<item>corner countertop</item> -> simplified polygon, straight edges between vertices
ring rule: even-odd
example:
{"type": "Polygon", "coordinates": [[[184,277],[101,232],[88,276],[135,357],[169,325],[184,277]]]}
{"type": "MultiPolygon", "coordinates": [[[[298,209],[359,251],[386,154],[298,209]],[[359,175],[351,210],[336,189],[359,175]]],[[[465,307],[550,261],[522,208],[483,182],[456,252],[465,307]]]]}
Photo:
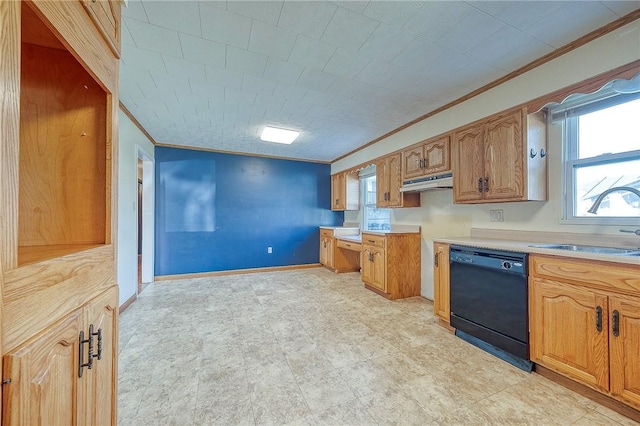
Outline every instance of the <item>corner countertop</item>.
{"type": "Polygon", "coordinates": [[[558,243],[558,241],[538,242],[506,240],[474,237],[435,237],[432,241],[443,243],[461,245],[471,247],[510,251],[526,253],[531,253],[581,259],[613,262],[621,264],[640,265],[640,256],[628,256],[605,254],[578,252],[549,248],[535,247],[537,245],[558,243]]]}

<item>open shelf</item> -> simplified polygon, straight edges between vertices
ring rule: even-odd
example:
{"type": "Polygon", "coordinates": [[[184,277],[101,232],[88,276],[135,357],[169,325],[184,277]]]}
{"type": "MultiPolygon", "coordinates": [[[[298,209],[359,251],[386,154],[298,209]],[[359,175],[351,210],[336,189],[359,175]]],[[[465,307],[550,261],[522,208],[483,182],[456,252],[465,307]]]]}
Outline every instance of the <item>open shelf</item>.
{"type": "Polygon", "coordinates": [[[19,170],[18,265],[56,257],[107,243],[108,199],[107,171],[110,166],[107,154],[107,94],[99,84],[24,2],[22,8],[21,75],[20,84],[20,145],[19,170]]]}

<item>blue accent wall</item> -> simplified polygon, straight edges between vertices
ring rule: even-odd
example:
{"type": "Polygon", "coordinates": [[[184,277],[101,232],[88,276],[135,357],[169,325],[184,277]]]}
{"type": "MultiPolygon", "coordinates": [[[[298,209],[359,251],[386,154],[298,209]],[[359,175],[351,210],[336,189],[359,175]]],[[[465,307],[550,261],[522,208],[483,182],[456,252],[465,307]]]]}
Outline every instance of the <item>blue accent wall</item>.
{"type": "Polygon", "coordinates": [[[319,259],[319,226],[340,226],[343,221],[343,213],[330,211],[330,165],[324,164],[163,147],[155,147],[156,179],[156,242],[155,275],[166,275],[317,263],[319,259]],[[273,254],[266,253],[269,246],[273,247],[273,254]]]}

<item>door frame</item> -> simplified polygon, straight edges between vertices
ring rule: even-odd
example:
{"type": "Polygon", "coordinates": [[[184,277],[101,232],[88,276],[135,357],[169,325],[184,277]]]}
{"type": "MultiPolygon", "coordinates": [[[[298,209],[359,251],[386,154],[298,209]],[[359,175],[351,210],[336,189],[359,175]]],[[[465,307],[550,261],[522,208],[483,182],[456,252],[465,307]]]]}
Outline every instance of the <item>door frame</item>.
{"type": "Polygon", "coordinates": [[[154,242],[155,238],[154,231],[155,210],[154,206],[155,200],[155,163],[154,158],[150,155],[141,147],[137,144],[136,149],[137,153],[135,161],[142,160],[142,206],[138,205],[137,196],[136,199],[136,216],[138,213],[138,209],[142,208],[142,230],[138,229],[138,223],[136,226],[137,232],[142,232],[142,254],[141,277],[142,283],[149,283],[154,281],[154,242]]]}

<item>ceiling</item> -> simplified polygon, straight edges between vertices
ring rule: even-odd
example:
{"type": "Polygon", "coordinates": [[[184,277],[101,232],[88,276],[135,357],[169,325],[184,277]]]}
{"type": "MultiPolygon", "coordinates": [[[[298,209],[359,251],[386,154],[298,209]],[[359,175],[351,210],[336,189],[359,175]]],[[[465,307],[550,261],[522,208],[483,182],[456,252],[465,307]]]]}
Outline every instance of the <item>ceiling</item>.
{"type": "Polygon", "coordinates": [[[429,112],[457,99],[562,46],[639,8],[640,1],[285,1],[129,1],[122,11],[122,58],[120,72],[120,100],[157,143],[260,155],[329,162],[429,112]],[[292,146],[262,142],[259,136],[265,124],[302,132],[292,146]]]}

